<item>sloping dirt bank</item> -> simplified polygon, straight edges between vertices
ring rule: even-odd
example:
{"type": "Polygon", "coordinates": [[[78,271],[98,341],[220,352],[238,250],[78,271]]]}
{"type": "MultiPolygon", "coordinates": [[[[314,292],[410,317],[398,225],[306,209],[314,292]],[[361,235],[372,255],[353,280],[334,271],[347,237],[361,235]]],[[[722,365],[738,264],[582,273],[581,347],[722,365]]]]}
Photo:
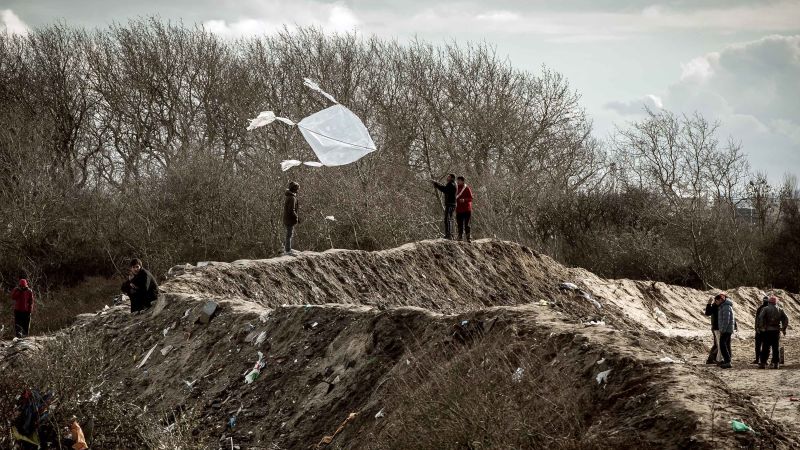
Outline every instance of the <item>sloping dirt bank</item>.
{"type": "MultiPolygon", "coordinates": [[[[337,251],[260,261],[245,261],[174,269],[161,302],[151,313],[131,316],[123,305],[81,317],[73,329],[54,338],[68,340],[73,333],[88,333],[99,340],[104,358],[97,368],[109,382],[101,389],[125,393],[138,404],[192,418],[194,436],[212,448],[273,449],[311,448],[333,433],[351,413],[357,413],[327,445],[332,448],[648,448],[800,447],[789,406],[777,417],[763,407],[766,398],[739,382],[736,372],[753,370],[739,365],[727,373],[701,364],[708,326],[699,312],[709,294],[660,284],[602,280],[584,271],[564,267],[515,243],[484,240],[470,245],[439,241],[422,242],[379,253],[337,251]],[[215,299],[220,305],[209,324],[196,323],[204,302],[215,299]],[[761,434],[733,434],[728,420],[740,418],[761,434]],[[245,383],[245,374],[258,359],[261,351],[265,365],[257,381],[245,383]],[[557,287],[564,281],[576,283],[587,294],[557,287]]],[[[16,342],[2,346],[4,371],[24,362],[16,342]]],[[[781,374],[784,385],[796,382],[794,365],[781,374]]],[[[735,300],[746,311],[757,299],[748,296],[735,300]]]]}

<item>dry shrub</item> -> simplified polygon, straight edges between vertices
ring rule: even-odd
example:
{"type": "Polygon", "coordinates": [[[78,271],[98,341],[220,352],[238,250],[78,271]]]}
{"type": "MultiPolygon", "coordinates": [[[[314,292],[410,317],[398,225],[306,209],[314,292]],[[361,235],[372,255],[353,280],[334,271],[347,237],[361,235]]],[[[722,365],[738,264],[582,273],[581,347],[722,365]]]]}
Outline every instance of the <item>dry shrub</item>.
{"type": "Polygon", "coordinates": [[[16,414],[15,408],[16,398],[24,389],[36,389],[43,393],[52,392],[54,397],[49,416],[40,426],[42,436],[48,432],[63,435],[63,429],[74,415],[81,424],[91,447],[105,449],[182,449],[187,450],[203,448],[193,440],[192,433],[196,424],[191,411],[180,411],[158,412],[133,404],[121,387],[110,384],[106,376],[107,371],[113,369],[112,360],[103,352],[99,342],[85,331],[77,330],[45,342],[43,348],[21,358],[11,372],[0,381],[0,429],[0,448],[12,448],[8,438],[12,421],[16,414]]]}
{"type": "Polygon", "coordinates": [[[591,410],[590,397],[585,388],[570,381],[559,369],[543,362],[542,357],[555,349],[548,349],[549,344],[536,348],[521,343],[509,344],[497,338],[483,338],[470,348],[450,348],[436,354],[415,355],[411,365],[393,381],[389,389],[386,410],[390,412],[372,445],[376,448],[454,449],[533,448],[582,448],[592,445],[581,440],[586,425],[584,415],[591,410]]]}

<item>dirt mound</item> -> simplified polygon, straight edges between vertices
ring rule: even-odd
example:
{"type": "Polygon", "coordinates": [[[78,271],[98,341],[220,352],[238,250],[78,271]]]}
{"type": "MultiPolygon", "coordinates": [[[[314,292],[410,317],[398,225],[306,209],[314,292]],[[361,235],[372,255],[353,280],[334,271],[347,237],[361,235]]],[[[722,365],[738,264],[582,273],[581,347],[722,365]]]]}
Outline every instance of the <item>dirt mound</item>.
{"type": "MultiPolygon", "coordinates": [[[[209,444],[254,449],[311,448],[333,433],[351,413],[357,413],[328,444],[333,448],[489,448],[504,447],[615,448],[633,445],[643,448],[702,448],[767,445],[782,448],[797,446],[798,412],[785,396],[790,390],[748,392],[735,375],[751,369],[741,366],[727,372],[703,366],[708,324],[701,312],[709,293],[653,283],[601,279],[580,269],[569,269],[518,244],[484,239],[472,244],[429,240],[382,252],[332,251],[276,259],[175,267],[153,312],[131,316],[122,305],[81,317],[74,328],[57,339],[69,339],[69,333],[88,332],[102,340],[104,388],[124,392],[142,406],[196,418],[195,436],[209,444]],[[727,421],[741,418],[762,434],[734,435],[727,421]],[[773,420],[764,404],[779,394],[781,420],[773,420]],[[245,375],[260,358],[266,364],[255,382],[245,383],[245,375]],[[218,307],[208,324],[198,320],[207,301],[217,302],[218,307]]],[[[755,290],[744,289],[731,292],[740,314],[747,314],[758,302],[755,290]]],[[[789,366],[782,381],[796,384],[796,366],[789,366]]],[[[797,318],[796,298],[788,296],[784,306],[797,318]]],[[[6,364],[12,369],[19,359],[18,348],[6,364]]],[[[744,355],[744,341],[737,343],[737,355],[744,355]]]]}

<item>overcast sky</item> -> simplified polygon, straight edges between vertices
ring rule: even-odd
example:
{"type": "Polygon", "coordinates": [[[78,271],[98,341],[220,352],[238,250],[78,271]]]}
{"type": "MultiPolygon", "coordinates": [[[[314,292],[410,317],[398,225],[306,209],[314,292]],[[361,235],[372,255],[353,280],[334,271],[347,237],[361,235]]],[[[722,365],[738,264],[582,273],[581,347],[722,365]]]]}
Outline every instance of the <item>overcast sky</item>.
{"type": "Polygon", "coordinates": [[[721,138],[731,137],[742,143],[754,170],[767,171],[775,182],[787,171],[800,175],[800,0],[778,1],[710,0],[682,0],[667,2],[626,0],[494,1],[351,0],[331,2],[320,0],[71,0],[0,0],[0,29],[21,33],[30,28],[62,20],[70,24],[95,27],[137,16],[156,14],[166,19],[180,19],[187,23],[201,23],[214,32],[230,36],[269,33],[285,25],[316,25],[332,31],[356,30],[404,41],[415,36],[429,40],[484,41],[492,44],[517,67],[536,72],[544,64],[565,74],[580,94],[595,124],[595,134],[604,139],[615,125],[641,117],[644,105],[690,113],[696,110],[723,123],[721,138]]]}

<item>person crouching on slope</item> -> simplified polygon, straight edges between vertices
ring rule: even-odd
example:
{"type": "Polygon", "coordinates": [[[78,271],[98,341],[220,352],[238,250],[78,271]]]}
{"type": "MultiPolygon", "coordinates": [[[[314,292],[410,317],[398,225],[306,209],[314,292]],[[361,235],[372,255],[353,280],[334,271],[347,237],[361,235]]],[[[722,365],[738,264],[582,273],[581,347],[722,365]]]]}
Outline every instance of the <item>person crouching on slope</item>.
{"type": "Polygon", "coordinates": [[[757,321],[760,329],[765,330],[762,332],[763,346],[760,358],[759,369],[765,369],[770,350],[772,351],[772,368],[776,370],[779,366],[780,357],[779,353],[780,343],[780,333],[782,332],[785,336],[788,325],[788,318],[784,310],[778,306],[779,298],[772,295],[769,299],[769,305],[762,310],[759,315],[757,321]]]}
{"type": "Polygon", "coordinates": [[[720,338],[720,348],[723,360],[719,367],[723,368],[731,368],[732,353],[731,342],[732,336],[736,327],[733,303],[730,298],[728,298],[726,294],[722,293],[719,295],[724,299],[719,306],[718,318],[720,338]]]}
{"type": "Polygon", "coordinates": [[[284,245],[284,255],[294,255],[292,248],[293,230],[296,225],[300,223],[299,212],[299,207],[297,198],[297,194],[299,190],[299,184],[293,181],[289,183],[285,196],[283,215],[283,222],[286,229],[286,233],[284,245]]]}
{"type": "Polygon", "coordinates": [[[128,276],[120,289],[130,298],[131,308],[131,313],[133,313],[144,310],[150,307],[152,302],[156,301],[159,293],[157,282],[151,273],[142,267],[142,260],[135,258],[131,261],[128,276]]]}
{"type": "Polygon", "coordinates": [[[466,235],[466,241],[471,243],[471,230],[470,226],[473,196],[471,188],[465,184],[465,179],[462,175],[457,178],[457,192],[456,197],[457,201],[456,212],[456,217],[458,232],[458,240],[461,241],[465,233],[466,235]]]}
{"type": "Polygon", "coordinates": [[[11,297],[14,302],[15,337],[22,338],[29,336],[31,316],[34,306],[34,295],[28,284],[27,280],[23,278],[19,280],[18,286],[13,289],[11,293],[11,297]]]}

